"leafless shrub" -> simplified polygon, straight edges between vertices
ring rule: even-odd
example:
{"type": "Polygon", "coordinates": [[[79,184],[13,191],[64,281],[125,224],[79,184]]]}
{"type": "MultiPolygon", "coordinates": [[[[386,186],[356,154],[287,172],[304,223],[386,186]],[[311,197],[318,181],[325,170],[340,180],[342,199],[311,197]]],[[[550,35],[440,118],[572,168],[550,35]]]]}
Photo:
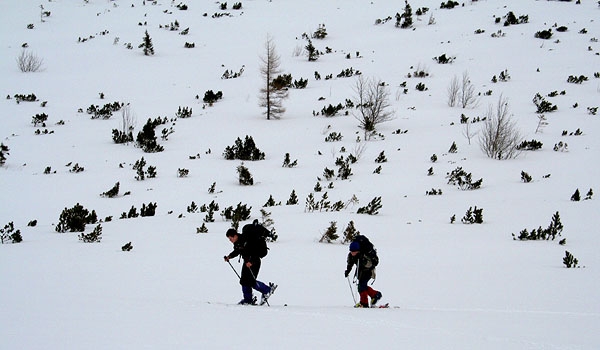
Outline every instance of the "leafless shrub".
{"type": "Polygon", "coordinates": [[[27,50],[22,50],[20,54],[16,59],[18,66],[21,72],[37,72],[41,68],[43,61],[41,58],[34,53],[27,50]]]}
{"type": "Polygon", "coordinates": [[[450,84],[447,89],[448,95],[448,100],[447,102],[449,107],[455,107],[458,99],[458,97],[460,90],[460,85],[457,76],[454,76],[450,83],[450,84]]]}
{"type": "Polygon", "coordinates": [[[515,122],[509,112],[508,100],[501,95],[498,100],[498,104],[495,109],[491,104],[486,114],[486,119],[481,131],[479,139],[481,148],[488,157],[501,160],[514,158],[518,156],[520,152],[516,147],[521,143],[523,138],[515,122]]]}
{"type": "Polygon", "coordinates": [[[471,139],[479,132],[475,130],[474,131],[472,125],[473,123],[467,121],[467,122],[463,124],[463,127],[462,134],[467,138],[469,146],[471,143],[471,139]]]}
{"type": "Polygon", "coordinates": [[[463,72],[461,88],[460,96],[460,100],[462,108],[473,107],[477,106],[477,95],[475,94],[475,90],[474,86],[471,82],[467,71],[463,72]]]}
{"type": "Polygon", "coordinates": [[[354,87],[357,113],[353,115],[359,122],[359,127],[364,130],[366,140],[375,130],[377,125],[393,119],[394,111],[389,109],[390,105],[389,100],[390,93],[385,83],[379,80],[371,79],[366,79],[360,74],[354,87]]]}
{"type": "Polygon", "coordinates": [[[367,146],[365,143],[362,143],[357,141],[354,146],[354,148],[351,152],[351,154],[357,159],[355,160],[360,160],[366,150],[367,146]]]}

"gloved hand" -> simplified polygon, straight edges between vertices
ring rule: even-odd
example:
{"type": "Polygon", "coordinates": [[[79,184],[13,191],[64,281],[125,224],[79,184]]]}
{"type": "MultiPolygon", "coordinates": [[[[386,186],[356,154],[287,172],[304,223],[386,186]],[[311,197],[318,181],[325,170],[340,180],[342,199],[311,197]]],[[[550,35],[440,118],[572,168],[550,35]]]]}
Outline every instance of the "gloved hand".
{"type": "Polygon", "coordinates": [[[229,257],[228,256],[224,256],[224,261],[228,262],[229,261],[229,257]]]}
{"type": "Polygon", "coordinates": [[[350,273],[350,270],[346,270],[344,276],[345,274],[346,279],[349,275],[350,273]]]}

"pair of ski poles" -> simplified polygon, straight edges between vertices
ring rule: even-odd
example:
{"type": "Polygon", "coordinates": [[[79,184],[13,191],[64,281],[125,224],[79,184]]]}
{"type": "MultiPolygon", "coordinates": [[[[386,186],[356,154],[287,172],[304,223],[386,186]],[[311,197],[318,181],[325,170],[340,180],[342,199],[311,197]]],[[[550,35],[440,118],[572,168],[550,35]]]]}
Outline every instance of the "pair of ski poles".
{"type": "MultiPolygon", "coordinates": [[[[347,279],[348,283],[352,296],[355,306],[357,303],[357,302],[353,287],[352,288],[352,283],[350,282],[350,278],[348,274],[347,279]]],[[[232,269],[238,278],[238,279],[242,279],[240,275],[230,262],[228,259],[227,261],[229,265],[232,269]]],[[[256,279],[251,269],[249,269],[254,279],[255,281],[256,279]]],[[[267,305],[270,306],[267,300],[267,305]]]]}
{"type": "MultiPolygon", "coordinates": [[[[229,265],[232,269],[238,278],[239,279],[241,279],[241,277],[239,273],[237,271],[233,266],[229,260],[226,260],[229,265]]],[[[248,268],[254,280],[257,281],[256,277],[253,272],[250,268],[248,268]]],[[[270,305],[266,299],[265,303],[270,307],[270,305]]]]}

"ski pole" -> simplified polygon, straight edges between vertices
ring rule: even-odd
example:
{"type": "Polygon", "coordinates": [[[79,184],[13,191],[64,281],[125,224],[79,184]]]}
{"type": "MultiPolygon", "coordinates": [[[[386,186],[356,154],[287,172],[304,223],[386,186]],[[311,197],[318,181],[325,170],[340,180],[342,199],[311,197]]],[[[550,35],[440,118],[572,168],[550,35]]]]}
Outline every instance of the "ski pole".
{"type": "Polygon", "coordinates": [[[356,298],[351,284],[349,276],[348,275],[347,279],[349,287],[351,291],[351,292],[354,302],[355,306],[357,303],[356,298]]]}
{"type": "Polygon", "coordinates": [[[230,262],[231,261],[227,260],[228,263],[235,273],[237,275],[238,279],[242,279],[241,278],[238,272],[237,271],[230,262]]]}

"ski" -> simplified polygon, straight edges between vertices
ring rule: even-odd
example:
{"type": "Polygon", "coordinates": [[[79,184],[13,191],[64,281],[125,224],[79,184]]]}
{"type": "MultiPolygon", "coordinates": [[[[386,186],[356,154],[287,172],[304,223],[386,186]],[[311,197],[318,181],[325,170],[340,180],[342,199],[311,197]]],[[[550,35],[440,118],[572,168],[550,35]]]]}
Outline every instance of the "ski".
{"type": "Polygon", "coordinates": [[[389,302],[384,304],[378,305],[374,305],[369,307],[363,306],[359,306],[360,304],[355,305],[354,307],[357,308],[390,308],[389,302]]]}

